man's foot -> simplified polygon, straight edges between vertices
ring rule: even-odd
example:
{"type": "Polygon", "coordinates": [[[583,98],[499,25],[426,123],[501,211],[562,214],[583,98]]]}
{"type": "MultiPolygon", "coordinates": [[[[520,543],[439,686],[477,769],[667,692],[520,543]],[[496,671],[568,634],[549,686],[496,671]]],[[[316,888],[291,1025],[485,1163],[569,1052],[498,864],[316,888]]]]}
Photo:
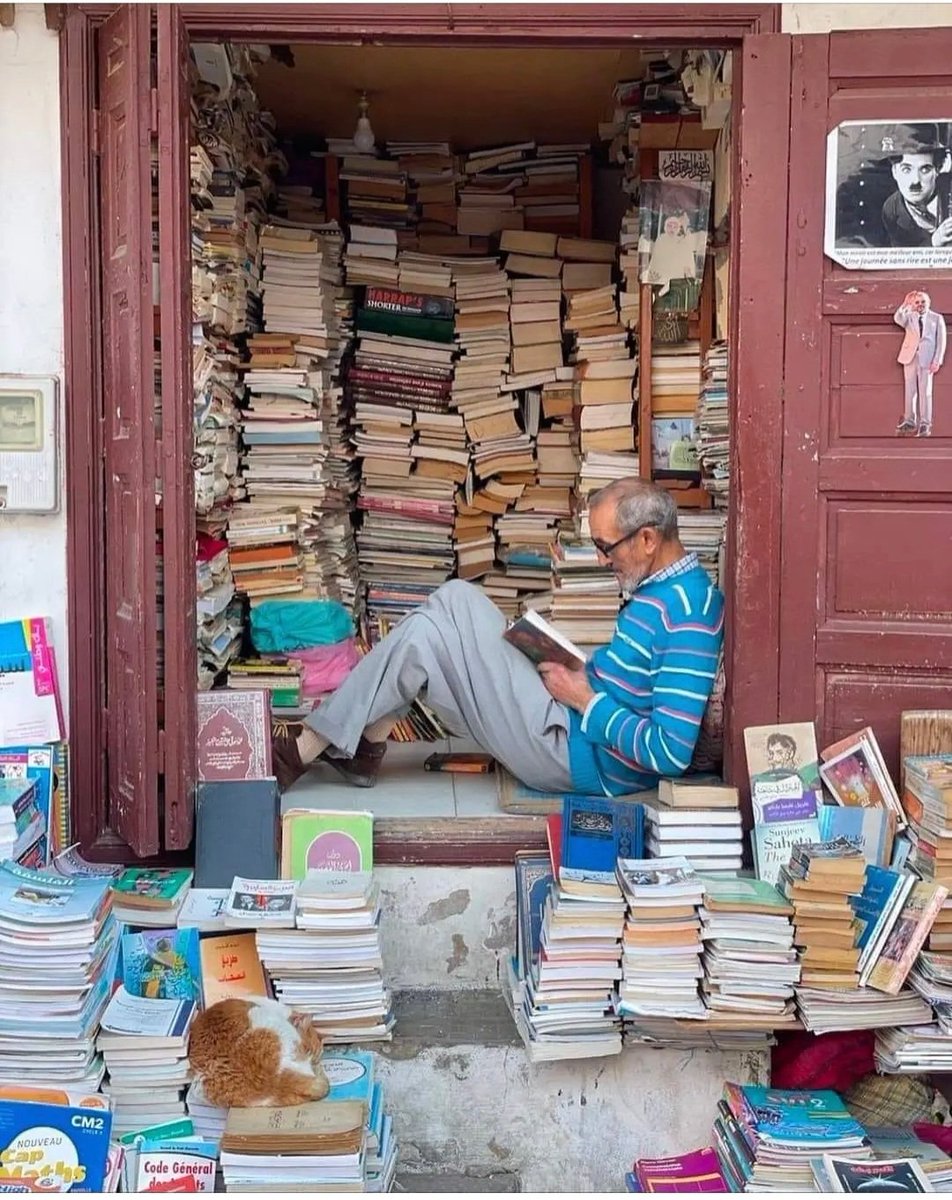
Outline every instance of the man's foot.
{"type": "Polygon", "coordinates": [[[301,758],[297,740],[303,730],[303,724],[274,719],[272,723],[272,751],[273,769],[278,783],[279,791],[283,794],[310,769],[310,764],[305,764],[301,758]]]}
{"type": "Polygon", "coordinates": [[[375,786],[380,766],[387,747],[387,742],[372,742],[361,736],[354,758],[333,757],[327,749],[318,757],[320,761],[330,766],[348,782],[354,786],[368,788],[375,786]]]}
{"type": "Polygon", "coordinates": [[[918,427],[917,434],[918,437],[929,437],[932,433],[932,426],[930,422],[921,422],[918,427]]]}
{"type": "Polygon", "coordinates": [[[915,434],[918,430],[917,424],[915,421],[908,419],[903,419],[897,427],[897,433],[902,434],[915,434]]]}

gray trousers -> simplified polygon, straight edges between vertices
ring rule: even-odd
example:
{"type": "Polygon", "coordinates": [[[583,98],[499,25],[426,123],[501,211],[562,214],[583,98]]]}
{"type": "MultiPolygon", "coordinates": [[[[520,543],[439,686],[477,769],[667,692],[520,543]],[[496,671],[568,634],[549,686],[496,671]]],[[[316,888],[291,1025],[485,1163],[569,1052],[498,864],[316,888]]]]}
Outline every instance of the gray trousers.
{"type": "Polygon", "coordinates": [[[402,716],[420,694],[455,736],[469,736],[526,785],[547,792],[571,791],[568,751],[568,710],[550,696],[531,661],[501,638],[507,624],[502,613],[476,586],[456,579],[445,584],[365,656],[335,692],[307,717],[307,725],[350,758],[365,728],[383,718],[402,716]]]}
{"type": "Polygon", "coordinates": [[[917,424],[922,423],[931,425],[933,420],[933,377],[928,368],[928,364],[922,365],[916,360],[904,366],[905,402],[904,420],[917,424]]]}

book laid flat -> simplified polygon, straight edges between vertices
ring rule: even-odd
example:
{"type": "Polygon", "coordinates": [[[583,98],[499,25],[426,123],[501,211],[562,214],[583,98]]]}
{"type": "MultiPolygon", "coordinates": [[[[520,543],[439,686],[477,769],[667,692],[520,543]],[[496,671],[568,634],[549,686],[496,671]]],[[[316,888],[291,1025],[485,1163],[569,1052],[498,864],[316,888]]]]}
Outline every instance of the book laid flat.
{"type": "Polygon", "coordinates": [[[560,633],[535,611],[530,609],[523,616],[512,622],[503,635],[504,639],[517,648],[537,665],[543,662],[555,662],[572,669],[581,669],[587,660],[585,653],[560,633]]]}

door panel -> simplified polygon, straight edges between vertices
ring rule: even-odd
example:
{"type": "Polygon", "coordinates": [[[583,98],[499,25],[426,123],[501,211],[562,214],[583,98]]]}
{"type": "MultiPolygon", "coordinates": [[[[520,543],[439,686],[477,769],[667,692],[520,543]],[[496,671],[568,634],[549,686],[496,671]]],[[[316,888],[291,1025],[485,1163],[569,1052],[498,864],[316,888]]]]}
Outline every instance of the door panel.
{"type": "Polygon", "coordinates": [[[192,837],[196,720],[195,516],[192,460],[193,446],[193,394],[192,390],[189,165],[190,100],[187,41],[179,5],[159,4],[158,9],[157,58],[158,163],[162,441],[160,463],[164,561],[164,683],[162,721],[164,735],[163,786],[164,845],[169,850],[187,849],[192,837]]]}
{"type": "Polygon", "coordinates": [[[952,315],[952,273],[943,270],[862,272],[844,270],[823,255],[824,191],[827,134],[845,120],[909,121],[952,118],[952,32],[945,30],[888,31],[794,38],[790,160],[787,338],[785,344],[780,709],[784,721],[816,719],[821,746],[868,723],[873,725],[891,767],[898,766],[898,718],[904,707],[948,706],[952,695],[952,404],[945,399],[952,383],[938,375],[932,438],[898,438],[896,428],[902,409],[903,375],[896,360],[902,336],[891,316],[911,287],[928,289],[937,312],[952,315]]]}
{"type": "Polygon", "coordinates": [[[103,268],[103,396],[106,540],[106,602],[105,619],[109,824],[140,857],[158,852],[156,647],[155,460],[150,159],[150,7],[126,5],[104,22],[99,34],[99,97],[101,164],[101,239],[103,268]]]}

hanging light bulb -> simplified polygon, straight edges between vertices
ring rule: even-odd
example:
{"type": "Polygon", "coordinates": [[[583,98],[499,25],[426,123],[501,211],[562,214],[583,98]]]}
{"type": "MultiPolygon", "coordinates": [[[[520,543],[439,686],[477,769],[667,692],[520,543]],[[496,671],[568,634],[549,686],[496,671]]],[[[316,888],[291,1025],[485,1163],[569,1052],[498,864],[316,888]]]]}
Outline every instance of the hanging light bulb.
{"type": "Polygon", "coordinates": [[[369,105],[366,91],[363,91],[358,102],[358,119],[353,138],[354,144],[357,150],[363,153],[372,153],[375,149],[375,136],[368,117],[369,105]]]}

